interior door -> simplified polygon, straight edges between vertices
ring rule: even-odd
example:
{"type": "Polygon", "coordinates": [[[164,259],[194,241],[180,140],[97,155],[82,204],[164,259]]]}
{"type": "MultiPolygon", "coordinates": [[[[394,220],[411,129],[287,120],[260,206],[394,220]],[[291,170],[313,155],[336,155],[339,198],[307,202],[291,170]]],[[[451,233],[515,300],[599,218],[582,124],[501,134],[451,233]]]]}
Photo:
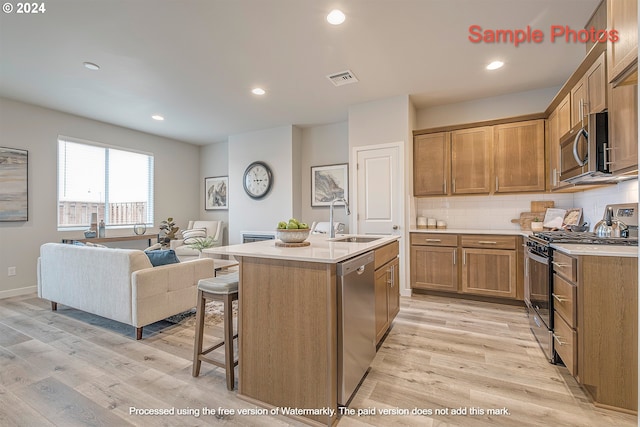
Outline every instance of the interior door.
{"type": "Polygon", "coordinates": [[[357,151],[357,234],[401,234],[402,214],[402,192],[401,159],[399,145],[395,145],[381,148],[362,149],[357,151]]]}

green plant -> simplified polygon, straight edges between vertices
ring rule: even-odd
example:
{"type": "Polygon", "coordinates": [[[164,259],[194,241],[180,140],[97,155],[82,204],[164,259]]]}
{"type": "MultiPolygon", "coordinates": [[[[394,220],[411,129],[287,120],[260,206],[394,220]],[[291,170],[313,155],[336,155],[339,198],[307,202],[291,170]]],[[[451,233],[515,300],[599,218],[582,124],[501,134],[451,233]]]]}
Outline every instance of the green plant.
{"type": "Polygon", "coordinates": [[[197,250],[201,253],[203,249],[209,248],[213,246],[214,246],[215,241],[213,237],[212,236],[208,236],[204,238],[199,238],[195,239],[195,242],[187,245],[189,247],[197,250]]]}
{"type": "Polygon", "coordinates": [[[165,232],[165,239],[171,240],[176,239],[176,234],[179,228],[175,223],[172,217],[167,218],[167,220],[163,220],[160,224],[159,229],[165,232]]]}
{"type": "Polygon", "coordinates": [[[533,220],[533,222],[540,222],[540,219],[537,217],[536,216],[533,220]]]}

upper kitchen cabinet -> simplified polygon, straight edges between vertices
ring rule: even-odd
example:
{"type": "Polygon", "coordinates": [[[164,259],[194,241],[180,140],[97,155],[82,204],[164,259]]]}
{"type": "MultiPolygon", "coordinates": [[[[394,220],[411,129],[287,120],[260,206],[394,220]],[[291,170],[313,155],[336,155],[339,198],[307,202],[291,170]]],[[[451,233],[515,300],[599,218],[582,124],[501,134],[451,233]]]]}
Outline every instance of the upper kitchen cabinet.
{"type": "Polygon", "coordinates": [[[451,131],[451,194],[489,194],[491,190],[491,181],[490,183],[493,130],[490,126],[451,131]]]}
{"type": "Polygon", "coordinates": [[[607,148],[610,160],[609,165],[611,173],[623,173],[637,170],[638,160],[638,96],[637,85],[623,85],[611,89],[609,96],[609,148],[607,148]]]}
{"type": "Polygon", "coordinates": [[[570,131],[571,127],[570,94],[567,94],[560,103],[550,115],[547,121],[547,142],[546,147],[548,154],[549,163],[548,180],[547,184],[549,190],[554,191],[569,185],[560,181],[560,140],[563,135],[570,131]]]}
{"type": "Polygon", "coordinates": [[[545,192],[545,145],[544,120],[534,120],[498,125],[494,126],[494,173],[495,177],[494,188],[494,193],[504,193],[538,191],[545,192]]]}
{"type": "Polygon", "coordinates": [[[637,17],[638,11],[638,2],[635,0],[607,0],[607,12],[608,30],[618,30],[619,40],[615,41],[609,40],[607,44],[608,58],[608,81],[616,85],[623,84],[629,81],[637,83],[638,27],[637,17]]]}
{"type": "Polygon", "coordinates": [[[428,196],[446,195],[450,186],[449,180],[450,172],[450,158],[449,135],[448,131],[438,133],[423,135],[419,135],[414,138],[413,156],[414,166],[414,193],[415,197],[428,196]]]}
{"type": "Polygon", "coordinates": [[[586,124],[586,119],[589,114],[601,112],[607,108],[607,82],[605,52],[603,52],[595,61],[580,80],[577,82],[571,91],[571,128],[580,124],[586,124]]]}

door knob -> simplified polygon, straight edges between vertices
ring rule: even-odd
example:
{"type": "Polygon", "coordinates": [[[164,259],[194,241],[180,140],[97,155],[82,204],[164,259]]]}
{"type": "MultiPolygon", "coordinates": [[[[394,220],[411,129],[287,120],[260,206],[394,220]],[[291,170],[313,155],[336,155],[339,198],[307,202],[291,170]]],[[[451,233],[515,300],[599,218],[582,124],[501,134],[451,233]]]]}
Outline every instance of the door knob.
{"type": "Polygon", "coordinates": [[[399,228],[399,226],[398,225],[394,225],[392,228],[394,229],[392,230],[398,230],[399,228]]]}

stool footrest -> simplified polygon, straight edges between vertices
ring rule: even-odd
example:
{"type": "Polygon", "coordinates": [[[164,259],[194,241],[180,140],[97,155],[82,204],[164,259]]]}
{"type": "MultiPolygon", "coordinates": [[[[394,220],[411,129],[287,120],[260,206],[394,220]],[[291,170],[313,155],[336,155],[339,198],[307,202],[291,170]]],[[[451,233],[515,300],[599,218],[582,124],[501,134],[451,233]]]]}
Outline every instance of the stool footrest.
{"type": "MultiPolygon", "coordinates": [[[[200,355],[199,360],[209,363],[222,368],[225,368],[225,362],[223,362],[200,355]]],[[[234,367],[238,365],[238,360],[233,360],[232,364],[234,367]]]]}

